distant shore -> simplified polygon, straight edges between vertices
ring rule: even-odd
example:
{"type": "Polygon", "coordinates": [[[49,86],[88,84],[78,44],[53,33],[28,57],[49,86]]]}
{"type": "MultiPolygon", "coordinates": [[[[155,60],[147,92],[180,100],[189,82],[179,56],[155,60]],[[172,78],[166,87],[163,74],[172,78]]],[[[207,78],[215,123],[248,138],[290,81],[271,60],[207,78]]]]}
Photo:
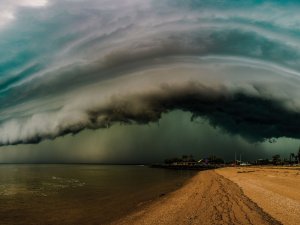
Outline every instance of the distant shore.
{"type": "Polygon", "coordinates": [[[197,164],[193,165],[185,164],[187,165],[183,164],[178,165],[176,164],[153,164],[149,166],[152,168],[162,168],[167,169],[184,170],[198,170],[200,171],[214,169],[224,167],[224,165],[210,164],[197,164]]]}
{"type": "Polygon", "coordinates": [[[195,176],[183,187],[161,198],[121,219],[112,223],[115,225],[150,225],[196,224],[206,225],[215,224],[292,224],[300,224],[300,195],[299,191],[300,183],[300,171],[295,168],[281,168],[277,167],[273,169],[269,167],[229,167],[212,170],[201,171],[195,176]]]}

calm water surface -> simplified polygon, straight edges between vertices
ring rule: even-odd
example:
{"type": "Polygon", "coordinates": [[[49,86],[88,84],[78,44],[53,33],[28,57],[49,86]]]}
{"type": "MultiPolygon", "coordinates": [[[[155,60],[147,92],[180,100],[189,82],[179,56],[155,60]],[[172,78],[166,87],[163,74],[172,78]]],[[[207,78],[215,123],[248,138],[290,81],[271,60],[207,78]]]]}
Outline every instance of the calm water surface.
{"type": "Polygon", "coordinates": [[[180,186],[189,178],[195,174],[191,171],[177,171],[161,169],[149,168],[145,166],[114,166],[92,165],[0,165],[0,224],[61,224],[106,224],[125,215],[153,199],[157,198],[161,195],[174,190],[180,186]]]}

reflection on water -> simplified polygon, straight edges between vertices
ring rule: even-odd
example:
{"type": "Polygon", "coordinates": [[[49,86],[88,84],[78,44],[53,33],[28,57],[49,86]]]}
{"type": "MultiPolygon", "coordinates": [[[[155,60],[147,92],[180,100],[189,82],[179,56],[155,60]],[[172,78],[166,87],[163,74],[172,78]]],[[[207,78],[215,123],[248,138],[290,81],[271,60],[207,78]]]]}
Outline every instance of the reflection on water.
{"type": "Polygon", "coordinates": [[[188,178],[192,176],[195,172],[187,171],[178,171],[159,169],[137,166],[114,166],[92,165],[0,165],[0,224],[103,224],[118,218],[133,210],[142,203],[150,200],[175,189],[183,183],[188,178]]]}
{"type": "MultiPolygon", "coordinates": [[[[19,183],[17,182],[5,184],[0,184],[0,196],[3,195],[10,195],[25,194],[36,195],[47,196],[46,193],[50,191],[58,191],[61,189],[78,187],[83,186],[86,184],[83,182],[81,182],[77,179],[71,179],[52,176],[52,180],[41,182],[37,185],[36,186],[19,183]]],[[[1,178],[1,182],[5,183],[5,179],[4,182],[1,178]]]]}

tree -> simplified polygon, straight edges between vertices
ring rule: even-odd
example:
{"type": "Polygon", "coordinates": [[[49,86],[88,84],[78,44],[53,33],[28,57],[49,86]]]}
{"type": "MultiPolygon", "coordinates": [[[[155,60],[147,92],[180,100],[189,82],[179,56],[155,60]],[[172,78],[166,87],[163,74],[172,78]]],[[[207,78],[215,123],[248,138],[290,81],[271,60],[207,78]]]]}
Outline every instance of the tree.
{"type": "Polygon", "coordinates": [[[294,163],[295,156],[294,153],[290,153],[290,164],[294,163]]]}
{"type": "Polygon", "coordinates": [[[182,159],[175,157],[176,158],[165,159],[164,162],[166,164],[170,164],[178,162],[182,162],[182,159]]]}
{"type": "Polygon", "coordinates": [[[276,165],[280,164],[281,161],[280,156],[281,155],[277,154],[273,156],[272,159],[274,165],[276,165]]]}
{"type": "Polygon", "coordinates": [[[224,164],[224,160],[223,159],[218,157],[214,155],[210,155],[212,156],[208,157],[209,162],[215,164],[224,164]]]}
{"type": "Polygon", "coordinates": [[[182,161],[186,162],[187,160],[188,162],[188,155],[182,155],[182,161]]]}
{"type": "Polygon", "coordinates": [[[188,161],[189,162],[198,162],[193,158],[195,157],[191,154],[190,156],[189,154],[188,161]]]}

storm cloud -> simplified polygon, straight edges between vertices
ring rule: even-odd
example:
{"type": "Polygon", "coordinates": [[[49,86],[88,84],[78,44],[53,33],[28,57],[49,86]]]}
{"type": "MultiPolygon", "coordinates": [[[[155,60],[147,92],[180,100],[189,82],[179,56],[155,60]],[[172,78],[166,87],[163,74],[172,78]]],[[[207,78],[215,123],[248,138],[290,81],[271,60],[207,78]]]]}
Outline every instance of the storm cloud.
{"type": "Polygon", "coordinates": [[[134,123],[139,124],[146,124],[159,121],[163,113],[167,113],[173,110],[179,110],[191,112],[192,116],[191,120],[198,117],[206,118],[211,125],[220,127],[232,134],[238,134],[251,141],[261,141],[268,139],[283,137],[295,138],[299,138],[300,130],[300,112],[291,109],[284,105],[280,100],[270,99],[258,92],[252,95],[243,90],[235,91],[230,91],[224,86],[212,88],[208,87],[196,82],[191,82],[186,84],[174,85],[163,84],[159,87],[144,92],[125,95],[115,95],[102,102],[94,102],[82,105],[68,106],[56,112],[52,113],[37,114],[29,118],[17,121],[11,121],[2,125],[4,127],[0,130],[1,144],[3,145],[27,143],[37,143],[45,139],[53,139],[59,136],[65,135],[70,133],[75,134],[85,129],[89,129],[108,128],[115,123],[130,124],[134,123]]]}
{"type": "Polygon", "coordinates": [[[175,110],[191,112],[191,124],[197,118],[204,118],[211,126],[219,128],[225,133],[240,136],[250,143],[270,141],[283,137],[299,139],[300,121],[300,54],[299,3],[295,1],[238,1],[168,0],[116,0],[112,1],[80,0],[73,1],[59,0],[24,0],[20,1],[1,1],[0,7],[0,145],[9,145],[38,143],[46,139],[54,139],[69,134],[76,134],[84,130],[106,129],[116,124],[124,125],[158,123],[163,116],[175,110]]]}

